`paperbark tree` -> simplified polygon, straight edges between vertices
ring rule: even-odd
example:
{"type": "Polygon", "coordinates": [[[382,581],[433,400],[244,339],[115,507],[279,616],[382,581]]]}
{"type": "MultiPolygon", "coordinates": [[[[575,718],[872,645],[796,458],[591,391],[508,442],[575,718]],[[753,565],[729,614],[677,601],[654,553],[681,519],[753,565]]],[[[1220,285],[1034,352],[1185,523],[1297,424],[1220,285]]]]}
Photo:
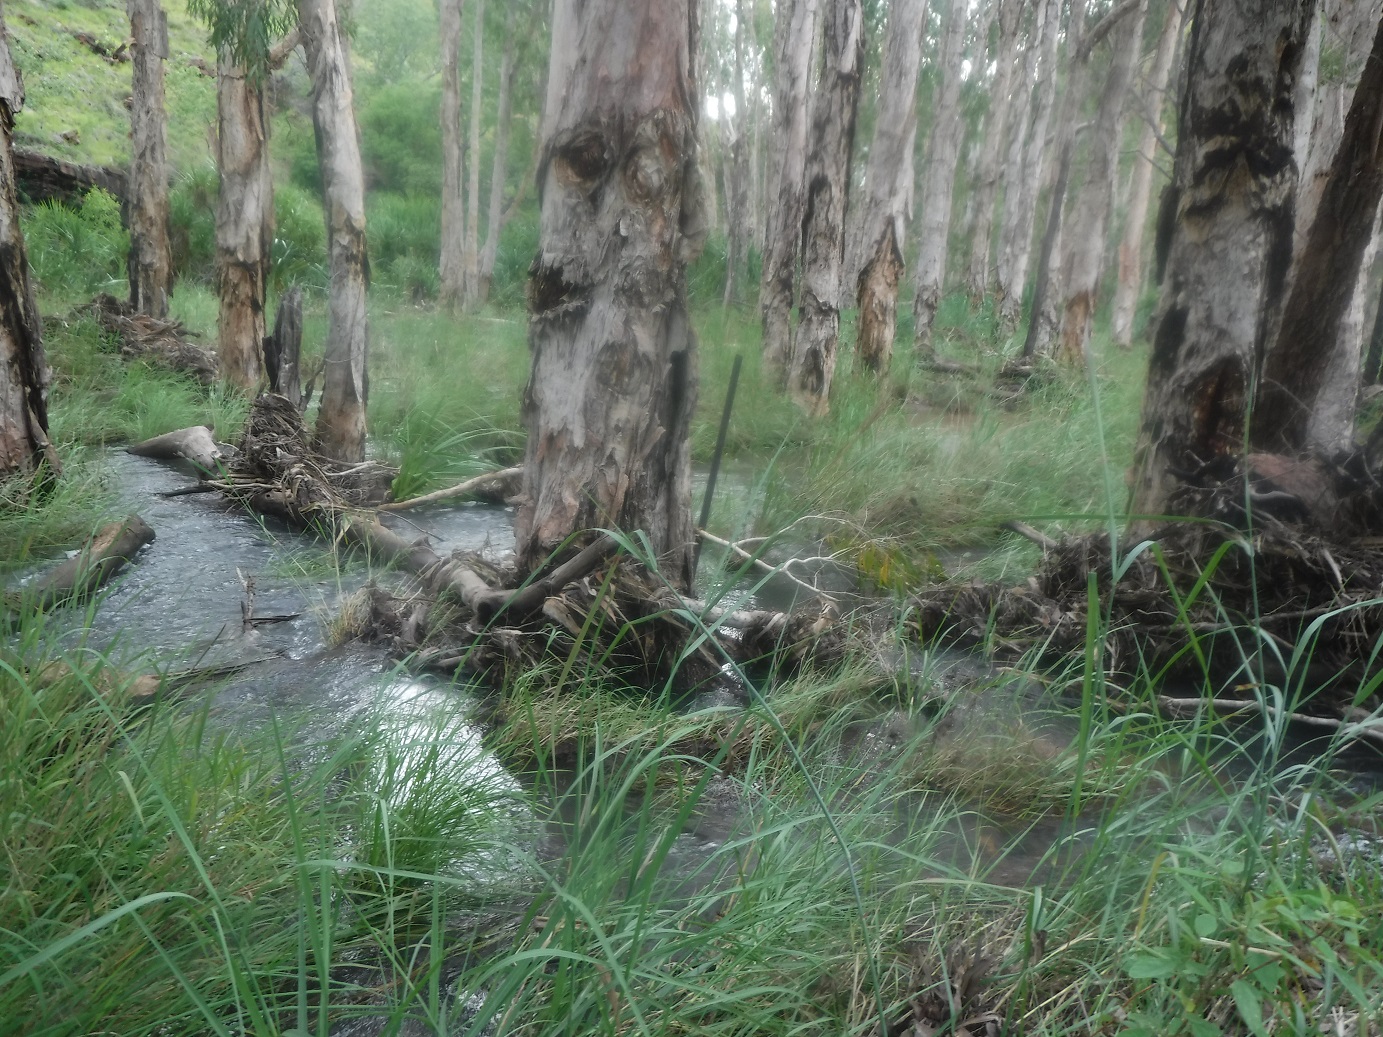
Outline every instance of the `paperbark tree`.
{"type": "MultiPolygon", "coordinates": [[[[1284,452],[1338,445],[1310,442],[1313,414],[1325,404],[1335,409],[1341,402],[1322,392],[1330,387],[1331,356],[1339,351],[1340,330],[1355,296],[1360,267],[1372,241],[1383,188],[1383,23],[1377,24],[1372,50],[1356,90],[1302,249],[1293,266],[1291,284],[1275,341],[1267,353],[1253,416],[1252,440],[1262,448],[1284,452]]],[[[1334,387],[1337,395],[1347,394],[1349,412],[1357,385],[1357,373],[1334,387]]],[[[1353,344],[1353,371],[1358,372],[1358,341],[1353,344]]]]}
{"type": "Polygon", "coordinates": [[[939,58],[940,81],[928,146],[927,167],[922,191],[916,285],[913,306],[915,362],[924,362],[933,356],[932,330],[944,285],[955,175],[964,131],[959,105],[967,8],[966,0],[938,0],[938,10],[942,12],[944,26],[939,58]]]}
{"type": "Polygon", "coordinates": [[[135,311],[157,317],[166,317],[172,286],[172,264],[168,228],[169,217],[166,113],[164,99],[164,60],[168,57],[167,20],[158,0],[126,0],[132,39],[131,156],[128,207],[130,242],[128,269],[131,304],[135,311]]]}
{"type": "Polygon", "coordinates": [[[1112,333],[1116,344],[1127,347],[1132,344],[1134,316],[1143,282],[1143,245],[1160,137],[1163,131],[1167,89],[1179,42],[1183,34],[1187,7],[1185,0],[1170,0],[1164,12],[1164,21],[1152,63],[1147,75],[1141,101],[1144,123],[1131,175],[1124,233],[1119,244],[1117,283],[1112,310],[1112,333]]]}
{"type": "Polygon", "coordinates": [[[1028,73],[1024,80],[1035,83],[1032,118],[1025,134],[1014,133],[1006,163],[1004,208],[996,267],[996,293],[1002,318],[1011,326],[1019,318],[1028,272],[1039,188],[1045,179],[1050,157],[1047,145],[1048,128],[1058,92],[1057,60],[1060,31],[1060,0],[1039,0],[1033,33],[1034,43],[1027,51],[1028,73]],[[1041,71],[1039,79],[1034,66],[1041,71]]]}
{"type": "Polygon", "coordinates": [[[1239,452],[1245,441],[1249,394],[1285,283],[1291,251],[1296,170],[1292,155],[1295,79],[1309,30],[1312,3],[1295,0],[1197,0],[1187,59],[1187,84],[1181,105],[1174,185],[1162,202],[1175,208],[1164,220],[1171,228],[1132,478],[1132,513],[1145,517],[1170,512],[1177,475],[1217,456],[1239,452]]]}
{"type": "Polygon", "coordinates": [[[722,303],[727,306],[738,303],[742,285],[747,276],[748,246],[753,231],[750,217],[749,114],[745,88],[746,9],[744,0],[735,0],[734,77],[732,88],[736,108],[732,126],[732,136],[726,182],[727,236],[726,280],[722,303]]]}
{"type": "Polygon", "coordinates": [[[771,152],[765,192],[766,214],[760,294],[764,363],[779,381],[785,384],[793,353],[792,317],[805,199],[805,182],[809,126],[808,101],[813,42],[818,14],[818,0],[778,0],[774,47],[775,79],[772,106],[771,152]]]}
{"type": "Polygon", "coordinates": [[[463,192],[463,146],[460,122],[461,112],[459,58],[464,0],[439,0],[439,38],[442,87],[440,114],[443,159],[439,299],[444,306],[452,309],[459,308],[463,299],[464,271],[465,215],[463,192]]]}
{"type": "Polygon", "coordinates": [[[819,416],[827,412],[839,341],[839,305],[850,182],[850,165],[853,151],[860,83],[864,59],[864,18],[861,0],[829,0],[823,24],[823,50],[818,88],[813,102],[811,146],[808,154],[802,252],[802,284],[799,325],[796,332],[789,378],[789,391],[796,404],[808,413],[819,416]]]}
{"type": "Polygon", "coordinates": [[[483,304],[489,297],[498,251],[499,238],[503,227],[503,199],[508,159],[509,142],[513,119],[513,93],[515,74],[515,20],[520,4],[513,0],[507,6],[496,120],[494,150],[489,195],[485,241],[481,251],[477,302],[483,304]]]}
{"type": "Polygon", "coordinates": [[[880,81],[880,95],[859,226],[862,262],[857,283],[859,322],[857,356],[862,367],[875,372],[887,371],[893,354],[898,288],[905,266],[906,227],[911,218],[914,174],[913,161],[917,122],[916,89],[928,0],[895,0],[889,11],[880,81]]]}
{"type": "Polygon", "coordinates": [[[1069,218],[1070,225],[1063,238],[1061,323],[1057,343],[1057,359],[1067,363],[1083,362],[1091,335],[1114,199],[1114,186],[1121,148],[1123,112],[1133,68],[1140,51],[1147,0],[1140,0],[1133,12],[1123,18],[1111,35],[1112,58],[1094,122],[1091,128],[1084,180],[1076,194],[1069,218]]]}
{"type": "Polygon", "coordinates": [[[666,577],[678,589],[691,584],[694,531],[691,514],[690,433],[697,386],[695,341],[686,301],[686,265],[705,237],[697,159],[697,110],[701,99],[694,77],[695,15],[690,0],[556,0],[542,161],[540,251],[529,278],[531,373],[522,404],[528,433],[523,488],[516,518],[516,548],[520,565],[532,570],[574,533],[598,527],[644,532],[666,577]]]}
{"type": "Polygon", "coordinates": [[[364,187],[348,55],[339,24],[334,0],[298,0],[300,26],[312,90],[312,114],[322,178],[330,271],[325,369],[321,400],[314,433],[316,446],[324,455],[347,463],[364,460],[368,388],[366,295],[369,275],[365,231],[364,187]]]}
{"type": "Polygon", "coordinates": [[[479,227],[481,109],[482,105],[484,16],[485,0],[474,0],[473,55],[471,74],[472,95],[470,112],[467,168],[468,174],[466,219],[462,263],[462,309],[473,310],[480,298],[480,260],[479,227]]]}
{"type": "Polygon", "coordinates": [[[274,231],[273,192],[268,141],[269,120],[261,84],[236,61],[227,46],[221,48],[217,68],[217,119],[216,154],[219,179],[215,232],[219,306],[217,337],[221,375],[241,388],[252,389],[259,383],[262,374],[261,345],[266,333],[265,300],[274,231]]]}
{"type": "MultiPolygon", "coordinates": [[[[1009,123],[1018,92],[1014,89],[1013,74],[1020,69],[1018,59],[1022,16],[1027,0],[993,0],[1001,6],[998,14],[999,30],[994,82],[990,94],[990,106],[985,118],[972,196],[968,238],[970,246],[967,280],[967,290],[972,300],[979,301],[988,294],[990,284],[993,228],[1003,156],[1009,139],[1009,123]]],[[[1030,87],[1030,80],[1018,84],[1025,96],[1030,87]]]]}
{"type": "MultiPolygon", "coordinates": [[[[12,140],[15,116],[22,107],[24,98],[22,81],[8,48],[8,36],[0,9],[0,481],[34,474],[46,461],[53,475],[60,469],[48,439],[47,400],[49,373],[42,345],[40,319],[30,278],[25,245],[20,225],[12,140]]],[[[7,487],[8,495],[19,496],[7,487]]]]}

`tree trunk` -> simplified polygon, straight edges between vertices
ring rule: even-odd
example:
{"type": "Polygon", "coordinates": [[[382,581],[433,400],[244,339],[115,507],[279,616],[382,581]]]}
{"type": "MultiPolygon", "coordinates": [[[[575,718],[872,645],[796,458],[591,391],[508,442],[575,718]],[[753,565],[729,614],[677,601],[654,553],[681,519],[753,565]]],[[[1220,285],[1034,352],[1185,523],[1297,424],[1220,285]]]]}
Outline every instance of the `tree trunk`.
{"type": "Polygon", "coordinates": [[[813,103],[812,142],[808,157],[803,225],[803,269],[800,317],[789,375],[789,390],[795,403],[809,414],[820,416],[829,410],[829,394],[838,351],[840,286],[844,258],[845,230],[860,81],[864,62],[864,19],[861,0],[830,0],[823,24],[824,45],[818,91],[813,103]]]}
{"type": "Polygon", "coordinates": [[[462,265],[462,309],[473,311],[480,297],[479,213],[481,113],[483,84],[484,0],[475,0],[474,7],[472,81],[467,168],[468,173],[466,221],[462,265]]]}
{"type": "MultiPolygon", "coordinates": [[[[970,260],[968,265],[967,290],[972,300],[978,302],[988,294],[990,275],[993,228],[1003,155],[1009,136],[1009,123],[1017,92],[1014,88],[1013,75],[1017,68],[1021,21],[1026,0],[994,0],[1002,5],[998,15],[1000,24],[994,84],[990,93],[990,106],[986,117],[971,202],[972,214],[969,223],[970,260]]],[[[1032,85],[1030,79],[1018,84],[1025,95],[1032,85]]]]}
{"type": "Polygon", "coordinates": [[[439,0],[439,38],[442,85],[440,112],[443,158],[439,301],[449,309],[460,308],[463,294],[465,219],[463,184],[459,55],[464,0],[439,0]]]}
{"type": "Polygon", "coordinates": [[[1016,322],[1021,311],[1029,265],[1039,189],[1045,179],[1050,150],[1047,145],[1048,128],[1058,92],[1057,58],[1060,29],[1060,0],[1040,0],[1034,28],[1034,43],[1027,52],[1028,72],[1024,82],[1034,82],[1034,66],[1040,66],[1041,74],[1034,91],[1034,114],[1027,134],[1015,133],[1011,142],[1005,177],[1005,197],[999,249],[996,266],[996,291],[1001,315],[1010,326],[1016,322]]]}
{"type": "Polygon", "coordinates": [[[727,172],[726,195],[728,233],[727,244],[726,282],[723,297],[723,305],[734,305],[740,301],[741,286],[747,277],[748,244],[753,229],[750,221],[749,112],[744,84],[745,70],[745,24],[746,14],[744,0],[735,0],[735,50],[733,94],[736,106],[727,172]]]}
{"type": "Polygon", "coordinates": [[[365,231],[364,189],[348,57],[338,23],[334,0],[297,0],[312,92],[312,112],[323,184],[330,271],[327,335],[323,387],[314,436],[318,451],[344,463],[364,460],[368,389],[366,296],[369,276],[365,231]]]}
{"type": "Polygon", "coordinates": [[[164,61],[168,55],[166,16],[157,0],[127,0],[132,39],[131,151],[129,213],[130,248],[128,266],[131,304],[135,311],[159,318],[166,317],[172,286],[172,265],[168,229],[169,216],[166,118],[164,102],[164,61]]]}
{"type": "Polygon", "coordinates": [[[686,262],[700,248],[705,231],[695,143],[699,98],[693,67],[695,14],[688,0],[556,0],[546,123],[539,181],[542,187],[541,245],[529,281],[531,372],[522,407],[528,434],[523,489],[515,521],[518,564],[531,571],[575,533],[599,527],[644,532],[667,580],[680,589],[691,585],[694,532],[691,512],[690,435],[697,385],[695,341],[686,301],[686,262]]]}
{"type": "Polygon", "coordinates": [[[216,248],[219,298],[218,355],[222,376],[243,389],[254,389],[261,377],[261,344],[266,332],[265,300],[274,231],[273,193],[268,144],[269,123],[262,88],[247,77],[245,69],[234,63],[226,47],[217,61],[217,165],[220,181],[216,215],[216,248]]]}
{"type": "Polygon", "coordinates": [[[1057,332],[1057,314],[1054,302],[1058,298],[1057,285],[1053,284],[1051,261],[1059,242],[1075,141],[1076,125],[1085,86],[1087,61],[1082,55],[1086,0],[1072,0],[1067,30],[1066,55],[1069,68],[1067,81],[1059,110],[1053,145],[1056,156],[1056,179],[1052,190],[1034,278],[1027,333],[1022,352],[1024,359],[1048,352],[1057,332]]]}
{"type": "Polygon", "coordinates": [[[60,469],[48,439],[47,394],[50,377],[41,340],[41,323],[35,300],[19,218],[12,140],[14,118],[24,102],[22,81],[9,51],[7,34],[0,9],[0,481],[36,472],[46,460],[55,475],[60,469]]]}
{"type": "Polygon", "coordinates": [[[809,128],[808,111],[809,81],[819,0],[778,0],[774,48],[775,83],[773,92],[771,151],[765,194],[766,217],[759,302],[763,326],[763,354],[765,365],[781,383],[785,383],[793,352],[792,317],[805,202],[805,176],[809,128]]]}
{"type": "Polygon", "coordinates": [[[301,385],[301,368],[302,312],[301,289],[294,284],[279,299],[272,335],[267,336],[264,341],[264,359],[269,391],[284,397],[300,412],[306,407],[301,385]]]}
{"type": "Polygon", "coordinates": [[[907,225],[911,218],[914,174],[913,161],[917,123],[916,90],[928,0],[895,0],[888,15],[875,133],[870,152],[860,228],[862,266],[856,283],[859,320],[857,355],[862,367],[877,373],[889,370],[895,334],[898,285],[905,267],[904,251],[907,225]]]}
{"type": "Polygon", "coordinates": [[[501,65],[493,160],[489,196],[485,242],[481,251],[478,293],[478,302],[482,304],[487,301],[490,293],[503,223],[503,197],[507,168],[509,139],[513,120],[513,86],[515,75],[515,44],[514,25],[518,4],[511,0],[506,11],[505,32],[501,65]]]}
{"type": "Polygon", "coordinates": [[[1135,62],[1140,52],[1147,0],[1141,0],[1132,15],[1126,16],[1111,37],[1112,59],[1091,133],[1084,181],[1072,206],[1063,257],[1061,281],[1064,293],[1056,359],[1071,364],[1084,362],[1091,335],[1113,204],[1113,192],[1121,149],[1124,103],[1135,62]]]}
{"type": "MultiPolygon", "coordinates": [[[[1351,410],[1356,385],[1334,387],[1337,393],[1349,395],[1349,401],[1328,399],[1328,372],[1340,365],[1356,370],[1358,361],[1349,355],[1335,360],[1341,338],[1340,331],[1354,297],[1364,256],[1371,243],[1383,185],[1383,22],[1378,24],[1371,54],[1354,95],[1339,144],[1323,186],[1303,248],[1294,265],[1291,285],[1275,342],[1268,352],[1258,390],[1252,433],[1254,444],[1271,451],[1292,452],[1325,445],[1309,442],[1312,414],[1320,408],[1351,410]]],[[[1358,340],[1347,353],[1358,354],[1358,340]]]]}
{"type": "Polygon", "coordinates": [[[1131,175],[1125,227],[1118,250],[1118,277],[1112,312],[1112,329],[1114,342],[1127,348],[1132,343],[1134,318],[1143,281],[1142,264],[1143,242],[1151,196],[1152,182],[1164,119],[1167,89],[1179,41],[1183,33],[1187,8],[1185,0],[1171,0],[1164,13],[1164,22],[1143,96],[1145,124],[1141,132],[1138,150],[1131,175]]]}
{"type": "Polygon", "coordinates": [[[932,332],[945,280],[954,183],[964,129],[959,107],[964,39],[968,5],[962,0],[937,0],[945,18],[939,58],[940,83],[928,147],[927,169],[922,191],[916,285],[913,306],[914,332],[914,360],[920,363],[934,356],[932,332]]]}
{"type": "Polygon", "coordinates": [[[1284,286],[1291,249],[1296,171],[1292,153],[1294,127],[1293,88],[1310,25],[1311,5],[1284,0],[1198,0],[1188,54],[1188,80],[1181,107],[1174,184],[1162,204],[1174,207],[1174,218],[1163,217],[1171,228],[1134,465],[1131,512],[1140,517],[1172,512],[1178,471],[1191,470],[1216,456],[1236,453],[1244,447],[1249,392],[1284,286]]]}

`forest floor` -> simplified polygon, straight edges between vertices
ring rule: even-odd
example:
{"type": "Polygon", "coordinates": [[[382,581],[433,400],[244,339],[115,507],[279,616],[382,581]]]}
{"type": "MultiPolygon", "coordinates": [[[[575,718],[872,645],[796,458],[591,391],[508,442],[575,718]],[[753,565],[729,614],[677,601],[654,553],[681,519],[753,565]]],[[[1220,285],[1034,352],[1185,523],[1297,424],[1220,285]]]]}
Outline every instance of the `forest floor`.
{"type": "MultiPolygon", "coordinates": [[[[293,722],[228,738],[195,710],[125,710],[120,676],[98,657],[66,653],[37,616],[24,616],[3,651],[0,807],[11,877],[0,900],[0,1018],[42,1020],[35,1034],[733,1033],[1360,1033],[1383,1022],[1383,817],[1367,759],[1336,733],[1305,743],[1280,714],[1170,720],[1154,707],[1166,675],[1149,665],[1114,686],[1101,658],[1116,632],[1094,613],[1068,664],[1055,670],[1035,654],[1003,662],[918,648],[895,681],[860,660],[776,682],[744,673],[747,703],[684,702],[663,689],[621,687],[574,655],[479,697],[490,757],[470,749],[477,701],[462,695],[405,729],[388,703],[304,754],[293,722]],[[515,812],[561,828],[561,851],[539,855],[515,812]],[[687,837],[728,817],[695,866],[671,872],[687,837]],[[494,758],[521,777],[519,786],[493,781],[494,758]]],[[[712,528],[732,538],[789,525],[805,544],[834,553],[885,597],[979,575],[1022,583],[1041,551],[1000,524],[1016,517],[1055,536],[1117,524],[1140,389],[1141,354],[1107,350],[1082,373],[1053,371],[1020,395],[992,388],[1006,338],[955,300],[943,312],[944,350],[976,373],[937,377],[898,363],[883,386],[843,373],[830,418],[809,424],[767,387],[758,368],[756,321],[748,311],[701,308],[702,386],[694,454],[706,464],[734,355],[746,358],[712,528]]],[[[371,418],[376,451],[400,467],[400,496],[426,491],[520,456],[517,404],[527,362],[522,315],[500,310],[460,320],[379,292],[372,306],[371,418]]],[[[200,421],[234,441],[247,411],[241,397],[119,359],[72,295],[43,301],[55,381],[52,428],[68,470],[48,504],[0,515],[1,553],[13,569],[72,545],[113,507],[105,449],[200,421]]],[[[208,342],[216,309],[205,288],[180,288],[174,314],[208,342]]],[[[329,550],[297,547],[292,565],[341,566],[329,550]]],[[[1178,691],[1206,695],[1222,676],[1206,669],[1178,691]]],[[[323,335],[321,307],[308,308],[308,345],[323,335]]]]}

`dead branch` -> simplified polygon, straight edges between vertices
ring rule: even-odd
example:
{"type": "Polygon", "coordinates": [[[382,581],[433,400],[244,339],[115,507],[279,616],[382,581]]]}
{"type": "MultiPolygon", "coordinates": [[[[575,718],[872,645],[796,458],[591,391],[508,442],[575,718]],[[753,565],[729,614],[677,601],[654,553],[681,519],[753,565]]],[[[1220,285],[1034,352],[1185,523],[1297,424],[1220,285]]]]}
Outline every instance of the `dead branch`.
{"type": "Polygon", "coordinates": [[[1164,714],[1179,718],[1195,715],[1206,708],[1221,718],[1244,713],[1261,713],[1274,720],[1284,719],[1293,723],[1341,733],[1347,738],[1367,741],[1383,747],[1383,721],[1371,716],[1355,719],[1336,719],[1285,711],[1258,700],[1244,700],[1220,698],[1180,697],[1158,696],[1158,707],[1164,714]]]}
{"type": "Polygon", "coordinates": [[[791,564],[805,560],[790,559],[779,565],[775,566],[748,552],[731,542],[716,536],[703,529],[697,531],[699,537],[715,545],[723,548],[756,571],[772,576],[781,576],[811,595],[826,600],[831,600],[829,596],[814,586],[793,575],[788,569],[791,564]]]}
{"type": "Polygon", "coordinates": [[[388,503],[380,506],[379,510],[389,512],[400,511],[469,495],[485,500],[501,501],[517,492],[523,471],[522,466],[515,466],[479,475],[450,487],[403,501],[388,503]]]}

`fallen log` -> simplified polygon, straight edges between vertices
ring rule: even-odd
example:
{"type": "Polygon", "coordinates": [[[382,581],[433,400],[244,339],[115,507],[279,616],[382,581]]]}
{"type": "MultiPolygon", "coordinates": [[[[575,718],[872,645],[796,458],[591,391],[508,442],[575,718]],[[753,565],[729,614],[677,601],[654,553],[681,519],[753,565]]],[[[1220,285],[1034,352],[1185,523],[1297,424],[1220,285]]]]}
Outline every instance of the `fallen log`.
{"type": "Polygon", "coordinates": [[[67,204],[78,204],[85,195],[96,189],[105,190],[124,204],[128,189],[128,180],[125,171],[111,167],[81,165],[32,151],[16,149],[14,153],[15,172],[20,193],[31,202],[57,201],[67,204]]]}
{"type": "Polygon", "coordinates": [[[204,472],[215,473],[220,470],[225,456],[214,439],[210,427],[199,425],[163,434],[127,447],[126,452],[132,455],[165,460],[187,460],[204,472]]]}
{"type": "Polygon", "coordinates": [[[380,506],[380,511],[400,511],[465,496],[496,502],[501,502],[517,493],[521,482],[523,471],[522,466],[515,466],[479,475],[450,487],[403,501],[392,502],[380,506]]]}
{"type": "Polygon", "coordinates": [[[1346,740],[1361,740],[1383,748],[1383,719],[1356,709],[1353,714],[1338,718],[1329,718],[1282,710],[1275,706],[1261,701],[1220,698],[1182,697],[1159,696],[1157,700],[1160,711],[1165,715],[1176,718],[1194,717],[1205,710],[1218,717],[1226,718],[1245,713],[1263,714],[1275,721],[1280,719],[1300,725],[1338,733],[1346,740]]]}
{"type": "Polygon", "coordinates": [[[106,524],[72,557],[61,563],[46,575],[27,586],[6,595],[6,607],[13,611],[28,609],[44,611],[84,598],[97,590],[132,560],[138,551],[155,539],[155,532],[140,516],[133,514],[122,521],[106,524]]]}

